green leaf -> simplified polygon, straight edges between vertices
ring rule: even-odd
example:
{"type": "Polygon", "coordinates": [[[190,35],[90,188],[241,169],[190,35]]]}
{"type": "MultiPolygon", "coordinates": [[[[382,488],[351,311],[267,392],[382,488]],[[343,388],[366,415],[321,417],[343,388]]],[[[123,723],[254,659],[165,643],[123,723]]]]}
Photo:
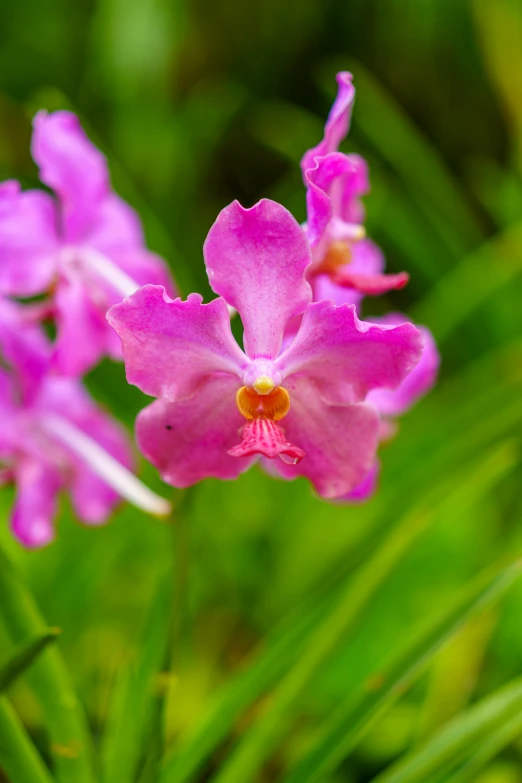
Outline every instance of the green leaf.
{"type": "Polygon", "coordinates": [[[464,764],[448,781],[448,783],[473,783],[477,778],[477,774],[483,769],[485,765],[513,741],[522,734],[522,712],[521,712],[492,732],[488,738],[482,740],[479,747],[464,764]]]}
{"type": "Polygon", "coordinates": [[[55,640],[60,633],[59,629],[50,629],[42,634],[38,634],[27,641],[18,645],[11,653],[0,660],[0,693],[10,686],[13,681],[28,668],[49,643],[55,640]]]}
{"type": "Polygon", "coordinates": [[[517,717],[520,722],[520,712],[522,708],[522,678],[517,678],[501,689],[477,703],[448,724],[431,739],[420,748],[394,764],[374,779],[373,783],[425,783],[432,776],[454,766],[469,756],[470,749],[475,744],[490,743],[494,734],[501,731],[517,717]]]}
{"type": "Polygon", "coordinates": [[[376,720],[395,702],[442,645],[473,617],[498,600],[520,576],[522,569],[522,561],[518,561],[491,576],[489,572],[472,583],[452,606],[420,633],[385,667],[370,677],[355,700],[348,699],[328,723],[318,740],[303,759],[296,765],[284,779],[285,783],[311,783],[322,780],[336,768],[373,725],[376,720]]]}
{"type": "Polygon", "coordinates": [[[214,779],[220,783],[235,783],[239,780],[251,780],[274,750],[289,726],[297,704],[343,638],[348,634],[378,589],[416,537],[436,515],[451,511],[453,515],[473,503],[516,462],[517,456],[513,443],[508,442],[495,452],[459,476],[454,475],[434,486],[421,503],[402,517],[381,546],[358,570],[353,578],[348,580],[336,604],[315,630],[306,648],[274,693],[270,705],[244,736],[238,747],[214,779]]]}
{"type": "Polygon", "coordinates": [[[43,763],[26,732],[23,726],[8,700],[4,697],[0,697],[0,768],[6,775],[10,783],[53,783],[53,779],[43,763]]]}
{"type": "Polygon", "coordinates": [[[522,255],[520,251],[522,240],[522,223],[519,222],[484,244],[463,259],[456,267],[446,274],[422,301],[411,310],[412,320],[432,325],[435,336],[439,341],[448,338],[454,331],[475,309],[489,298],[494,292],[512,281],[522,270],[522,255]],[[443,319],[439,318],[441,311],[446,315],[443,319]],[[466,295],[461,295],[464,290],[466,295]]]}
{"type": "MultiPolygon", "coordinates": [[[[157,678],[164,665],[165,651],[168,633],[168,610],[166,605],[172,589],[172,576],[170,572],[160,580],[139,644],[140,658],[118,663],[102,743],[102,776],[104,783],[131,783],[137,776],[142,755],[149,751],[151,744],[157,740],[152,734],[152,707],[158,699],[157,678]]],[[[154,735],[161,728],[154,725],[154,735]]]]}
{"type": "MultiPolygon", "coordinates": [[[[46,726],[51,742],[51,750],[56,777],[60,783],[92,783],[93,778],[90,761],[91,742],[84,714],[78,703],[60,652],[55,648],[48,648],[42,652],[26,676],[41,704],[46,720],[46,726]]],[[[46,626],[22,578],[4,553],[0,549],[0,592],[2,599],[0,606],[0,616],[10,637],[15,643],[25,638],[45,633],[46,626]]]]}

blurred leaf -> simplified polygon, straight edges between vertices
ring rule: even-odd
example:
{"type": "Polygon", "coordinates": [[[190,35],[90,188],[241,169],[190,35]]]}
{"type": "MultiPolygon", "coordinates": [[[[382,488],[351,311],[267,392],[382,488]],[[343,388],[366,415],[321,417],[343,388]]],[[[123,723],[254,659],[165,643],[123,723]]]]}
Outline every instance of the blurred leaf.
{"type": "Polygon", "coordinates": [[[461,322],[492,294],[515,278],[522,270],[522,223],[517,223],[481,246],[463,260],[434,286],[428,295],[412,309],[412,318],[420,323],[427,323],[432,326],[436,338],[440,341],[447,339],[461,322]],[[444,319],[437,317],[439,313],[444,313],[444,319]]]}
{"type": "Polygon", "coordinates": [[[285,783],[310,783],[323,779],[335,769],[380,717],[403,693],[441,646],[473,617],[498,600],[521,575],[522,560],[496,573],[492,577],[490,573],[472,583],[442,616],[414,636],[401,653],[395,656],[394,660],[370,677],[361,692],[355,700],[348,699],[322,730],[320,737],[305,756],[289,773],[284,779],[285,783]]]}
{"type": "Polygon", "coordinates": [[[495,0],[494,4],[487,0],[474,0],[471,4],[475,14],[480,40],[488,68],[498,95],[503,103],[512,128],[519,167],[522,172],[522,7],[519,0],[495,0]]]}
{"type": "Polygon", "coordinates": [[[43,763],[27,734],[21,722],[8,701],[5,697],[0,696],[0,768],[8,777],[9,783],[53,783],[53,779],[43,763]]]}
{"type": "MultiPolygon", "coordinates": [[[[90,751],[90,739],[86,722],[71,685],[64,663],[58,650],[48,649],[43,651],[28,673],[28,679],[40,701],[46,717],[46,727],[51,740],[51,746],[58,782],[69,783],[73,778],[76,783],[92,783],[92,775],[89,757],[90,751]]],[[[0,592],[2,599],[0,606],[0,616],[11,638],[15,641],[46,632],[46,627],[31,596],[19,574],[0,549],[0,592]]]]}
{"type": "Polygon", "coordinates": [[[55,640],[60,632],[58,629],[50,629],[42,634],[38,634],[27,641],[20,644],[9,654],[0,661],[0,693],[10,686],[13,681],[28,668],[49,643],[55,640]]]}
{"type": "Polygon", "coordinates": [[[394,527],[386,540],[349,580],[337,603],[316,630],[307,646],[286,677],[276,690],[267,709],[246,733],[242,741],[215,778],[220,783],[251,779],[253,775],[270,755],[282,734],[287,728],[299,699],[342,639],[350,631],[369,601],[415,538],[435,516],[449,509],[455,514],[461,503],[477,502],[476,487],[480,486],[482,492],[512,465],[515,459],[512,446],[508,443],[457,479],[453,476],[432,489],[420,504],[405,514],[394,527]]]}
{"type": "Polygon", "coordinates": [[[130,783],[137,778],[140,762],[151,753],[153,743],[158,741],[157,735],[163,728],[155,721],[152,727],[151,711],[154,704],[163,694],[165,687],[160,687],[160,679],[165,662],[167,642],[171,642],[168,633],[168,614],[167,605],[170,594],[172,578],[170,573],[160,580],[139,645],[140,656],[138,660],[117,661],[113,687],[111,692],[109,709],[104,732],[101,751],[104,783],[130,783]]]}
{"type": "Polygon", "coordinates": [[[522,679],[518,678],[477,703],[456,718],[419,749],[401,759],[375,778],[373,783],[425,783],[438,773],[445,773],[444,780],[448,780],[448,768],[457,764],[468,756],[474,745],[489,743],[493,734],[505,731],[507,725],[517,718],[520,726],[522,705],[522,679]]]}
{"type": "Polygon", "coordinates": [[[497,729],[491,732],[491,735],[481,740],[480,746],[463,766],[453,775],[449,778],[447,783],[473,783],[477,780],[476,776],[486,765],[490,761],[514,740],[522,734],[522,711],[497,729]]]}

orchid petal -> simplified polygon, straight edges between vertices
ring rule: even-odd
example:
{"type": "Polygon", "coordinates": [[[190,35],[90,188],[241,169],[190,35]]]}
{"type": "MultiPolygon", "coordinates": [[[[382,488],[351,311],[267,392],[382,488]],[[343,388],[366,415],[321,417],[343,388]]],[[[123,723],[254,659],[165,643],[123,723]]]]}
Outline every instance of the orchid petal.
{"type": "Polygon", "coordinates": [[[223,374],[214,377],[201,387],[193,397],[178,402],[156,401],[140,412],[136,424],[136,436],[141,451],[158,469],[164,481],[178,488],[187,487],[205,478],[213,476],[222,479],[234,479],[251,465],[253,458],[229,456],[227,452],[238,443],[238,430],[246,422],[238,412],[234,395],[237,390],[237,380],[230,376],[223,374]]]}
{"type": "Polygon", "coordinates": [[[57,339],[54,347],[53,364],[61,374],[76,377],[81,376],[100,360],[103,355],[109,351],[113,335],[106,322],[105,313],[110,303],[108,293],[100,286],[101,299],[106,299],[100,308],[100,301],[94,302],[81,277],[76,276],[63,279],[57,287],[55,295],[55,305],[57,313],[57,339]]]}
{"type": "Polygon", "coordinates": [[[14,536],[25,546],[31,548],[41,547],[54,539],[53,521],[56,514],[56,505],[57,495],[61,485],[60,475],[53,468],[33,459],[25,458],[18,462],[15,473],[17,486],[17,492],[12,514],[11,526],[14,536]]]}
{"type": "Polygon", "coordinates": [[[149,395],[170,399],[179,399],[192,395],[203,381],[216,372],[223,372],[239,375],[248,362],[232,336],[228,310],[224,300],[219,298],[203,305],[201,296],[192,293],[186,301],[169,299],[162,286],[146,285],[121,303],[110,309],[107,318],[121,339],[128,381],[149,395]]]}
{"type": "Polygon", "coordinates": [[[420,331],[410,323],[404,323],[398,326],[381,326],[358,320],[353,304],[337,307],[330,301],[313,302],[304,313],[300,329],[290,346],[274,363],[285,379],[297,373],[312,379],[323,398],[330,403],[345,404],[363,400],[370,389],[382,387],[393,389],[398,387],[420,358],[423,340],[420,331]]]}
{"type": "Polygon", "coordinates": [[[43,182],[56,192],[62,206],[64,239],[70,243],[79,243],[85,237],[96,217],[99,204],[107,194],[109,189],[109,177],[105,157],[89,140],[82,128],[79,119],[73,114],[67,111],[57,111],[50,114],[42,110],[35,116],[33,124],[32,155],[40,170],[40,177],[43,182]]]}
{"type": "Polygon", "coordinates": [[[393,290],[399,290],[406,286],[409,281],[409,275],[405,272],[394,274],[384,274],[370,275],[356,272],[351,269],[351,263],[335,271],[332,276],[333,282],[343,287],[355,289],[362,294],[372,296],[378,296],[393,290]]]}
{"type": "MultiPolygon", "coordinates": [[[[358,202],[359,198],[369,191],[367,164],[359,155],[345,155],[341,153],[333,153],[315,161],[315,166],[306,172],[307,198],[307,233],[312,246],[317,246],[325,234],[333,218],[337,218],[342,226],[343,222],[351,225],[362,222],[364,214],[358,202]]],[[[343,238],[338,229],[336,238],[343,238]]]]}
{"type": "MultiPolygon", "coordinates": [[[[372,390],[368,396],[368,402],[376,406],[381,414],[394,417],[402,414],[410,408],[423,396],[430,390],[435,383],[440,363],[440,356],[434,339],[431,333],[426,327],[419,327],[424,339],[424,344],[421,357],[418,363],[396,390],[378,389],[372,390]]],[[[374,321],[380,324],[396,324],[406,321],[406,317],[396,313],[392,313],[374,321]]]]}
{"type": "Polygon", "coordinates": [[[51,348],[48,339],[40,326],[34,323],[26,316],[27,308],[14,302],[0,298],[0,346],[2,355],[8,363],[14,376],[18,381],[23,401],[26,404],[32,400],[37,393],[42,379],[48,368],[51,348]]]}
{"type": "Polygon", "coordinates": [[[303,475],[312,482],[318,494],[326,498],[340,497],[353,490],[364,480],[374,462],[378,440],[379,418],[374,408],[362,403],[338,406],[325,404],[312,384],[305,378],[291,377],[287,384],[292,400],[290,411],[281,424],[287,439],[305,452],[306,456],[298,464],[290,466],[278,460],[274,460],[274,468],[287,479],[303,475]]]}
{"type": "Polygon", "coordinates": [[[19,183],[9,181],[0,185],[0,294],[25,297],[41,294],[49,288],[56,273],[56,254],[58,246],[55,203],[48,194],[36,191],[21,192],[19,183]]]}
{"type": "Polygon", "coordinates": [[[338,150],[339,145],[348,133],[355,94],[355,89],[352,82],[352,74],[345,72],[339,72],[336,77],[338,85],[338,92],[329,114],[325,127],[323,140],[313,148],[307,151],[301,161],[301,169],[304,175],[306,171],[314,166],[315,158],[338,150]]]}
{"type": "Polygon", "coordinates": [[[211,287],[239,312],[244,326],[244,343],[247,354],[251,357],[262,356],[274,359],[280,347],[286,322],[293,316],[303,311],[311,296],[311,290],[303,275],[311,260],[309,247],[301,227],[283,206],[264,198],[250,209],[245,209],[236,201],[222,211],[209,232],[204,247],[204,255],[211,287]]]}

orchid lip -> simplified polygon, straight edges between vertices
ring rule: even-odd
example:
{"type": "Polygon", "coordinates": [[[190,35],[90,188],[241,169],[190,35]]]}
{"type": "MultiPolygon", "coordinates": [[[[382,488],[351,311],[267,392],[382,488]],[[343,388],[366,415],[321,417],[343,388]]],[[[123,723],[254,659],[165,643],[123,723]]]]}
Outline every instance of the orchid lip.
{"type": "Polygon", "coordinates": [[[42,420],[42,425],[46,432],[51,435],[69,448],[85,462],[87,466],[120,495],[139,508],[153,515],[162,516],[168,515],[171,509],[170,502],[155,493],[145,485],[130,471],[110,454],[81,430],[60,416],[53,414],[48,414],[42,420]]]}

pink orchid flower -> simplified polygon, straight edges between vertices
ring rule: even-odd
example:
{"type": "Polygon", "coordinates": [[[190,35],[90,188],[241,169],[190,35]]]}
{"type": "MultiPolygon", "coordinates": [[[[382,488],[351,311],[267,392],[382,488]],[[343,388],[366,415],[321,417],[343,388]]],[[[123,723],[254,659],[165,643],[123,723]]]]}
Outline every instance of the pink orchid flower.
{"type": "MultiPolygon", "coordinates": [[[[421,357],[418,363],[399,386],[394,390],[380,388],[370,391],[367,397],[367,402],[375,407],[381,418],[379,437],[380,441],[388,441],[395,435],[397,428],[396,419],[405,413],[430,391],[436,381],[440,363],[440,356],[434,339],[430,331],[424,326],[418,327],[424,338],[424,343],[421,357]]],[[[360,484],[347,494],[344,499],[353,502],[361,502],[367,500],[376,490],[379,471],[379,463],[377,459],[370,471],[360,484]]],[[[399,313],[390,313],[378,319],[372,319],[373,323],[388,325],[397,325],[405,322],[407,318],[399,313]]]]}
{"type": "Polygon", "coordinates": [[[378,247],[370,240],[365,238],[364,211],[361,199],[369,190],[367,165],[361,157],[354,154],[346,155],[338,151],[339,144],[348,133],[355,93],[350,72],[342,72],[337,75],[339,90],[326,123],[323,139],[317,146],[306,152],[301,161],[302,172],[307,191],[307,220],[305,228],[312,250],[313,263],[308,272],[317,299],[347,300],[346,290],[350,291],[350,300],[357,305],[364,295],[376,296],[405,286],[409,279],[406,273],[384,274],[384,259],[378,247]]]}
{"type": "Polygon", "coordinates": [[[57,339],[53,359],[54,366],[63,374],[79,376],[92,367],[105,354],[121,359],[120,346],[105,319],[107,309],[146,282],[162,284],[172,291],[172,286],[166,266],[160,258],[146,249],[139,219],[135,212],[111,191],[106,159],[87,138],[76,116],[66,111],[58,111],[51,114],[42,111],[35,116],[32,146],[33,157],[39,166],[41,181],[54,191],[55,198],[43,191],[31,190],[22,192],[18,183],[11,181],[0,184],[0,295],[23,297],[52,293],[52,309],[57,322],[57,339]]]}
{"type": "Polygon", "coordinates": [[[0,483],[16,485],[16,498],[11,520],[13,535],[27,547],[37,547],[49,543],[54,537],[53,521],[56,515],[57,498],[60,491],[67,490],[79,519],[89,525],[98,525],[107,519],[121,495],[150,513],[165,514],[169,512],[169,504],[146,488],[130,471],[132,459],[128,438],[120,426],[96,406],[80,383],[73,379],[49,375],[50,345],[40,328],[28,320],[22,306],[0,299],[0,345],[3,362],[9,369],[0,368],[0,483]]]}
{"type": "Polygon", "coordinates": [[[311,261],[310,248],[301,228],[289,212],[277,203],[264,199],[249,210],[234,202],[220,213],[205,242],[204,253],[210,285],[219,297],[206,305],[196,293],[185,301],[170,299],[161,286],[147,285],[108,312],[108,319],[121,338],[128,380],[147,394],[159,398],[140,413],[137,422],[137,442],[145,456],[155,464],[166,482],[184,488],[206,477],[235,478],[261,456],[273,460],[273,465],[284,478],[307,477],[320,495],[328,498],[341,497],[359,484],[374,464],[380,420],[376,408],[363,402],[373,388],[397,388],[418,361],[422,350],[422,335],[411,323],[394,326],[371,325],[358,320],[354,306],[336,307],[332,301],[311,302],[312,291],[305,275],[311,261]],[[227,305],[237,309],[244,328],[243,352],[232,335],[227,305]],[[302,315],[299,330],[286,349],[281,346],[288,321],[302,315]]]}

